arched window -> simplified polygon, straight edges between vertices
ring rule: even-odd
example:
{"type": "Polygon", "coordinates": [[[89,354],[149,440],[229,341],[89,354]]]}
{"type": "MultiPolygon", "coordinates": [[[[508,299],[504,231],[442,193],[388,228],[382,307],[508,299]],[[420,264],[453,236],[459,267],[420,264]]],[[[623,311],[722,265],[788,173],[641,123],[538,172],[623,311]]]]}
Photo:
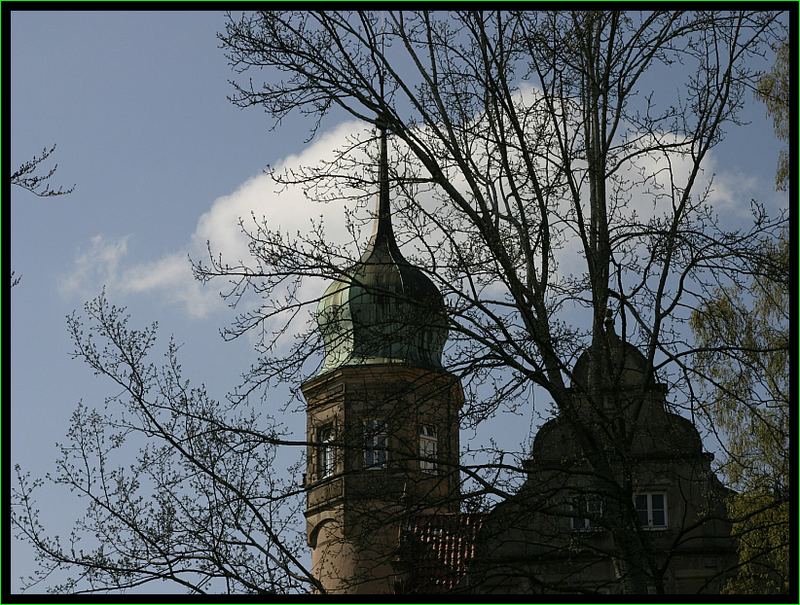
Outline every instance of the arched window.
{"type": "Polygon", "coordinates": [[[318,449],[317,453],[318,471],[319,478],[325,478],[333,475],[335,468],[335,449],[333,445],[334,437],[334,427],[332,423],[321,426],[318,430],[317,435],[318,449]]]}
{"type": "Polygon", "coordinates": [[[386,467],[388,457],[387,444],[387,434],[385,421],[374,419],[369,419],[364,421],[363,425],[364,447],[364,467],[370,469],[377,469],[386,467]]]}
{"type": "Polygon", "coordinates": [[[435,425],[425,424],[420,425],[419,442],[420,470],[424,473],[437,474],[437,463],[434,461],[438,454],[438,442],[437,429],[435,425]]]}

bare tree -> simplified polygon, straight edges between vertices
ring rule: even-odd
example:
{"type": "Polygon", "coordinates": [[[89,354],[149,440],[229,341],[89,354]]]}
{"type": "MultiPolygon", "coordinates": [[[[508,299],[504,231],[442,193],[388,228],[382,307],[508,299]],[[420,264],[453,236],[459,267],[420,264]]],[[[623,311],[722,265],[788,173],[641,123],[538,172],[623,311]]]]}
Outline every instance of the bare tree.
{"type": "MultiPolygon", "coordinates": [[[[697,350],[685,327],[692,309],[701,306],[719,284],[739,281],[762,254],[762,237],[775,237],[787,216],[770,216],[756,204],[750,225],[727,225],[713,211],[713,181],[702,168],[729,128],[739,125],[738,113],[760,74],[752,63],[782,29],[775,13],[760,12],[426,12],[265,12],[232,18],[221,39],[235,70],[251,77],[236,85],[235,104],[264,107],[278,121],[295,111],[322,118],[334,108],[369,123],[380,117],[405,155],[397,188],[404,194],[396,212],[402,239],[417,248],[416,260],[445,293],[452,322],[448,367],[468,381],[493,379],[493,389],[470,391],[464,417],[476,423],[502,406],[517,406],[531,384],[546,390],[605,493],[616,553],[629,591],[640,592],[658,575],[633,509],[629,458],[643,403],[609,404],[604,377],[617,375],[605,337],[606,311],[615,306],[622,339],[644,350],[649,384],[658,379],[685,396],[672,403],[690,412],[696,405],[696,369],[687,363],[697,350]],[[592,404],[578,409],[569,390],[574,360],[589,345],[594,352],[584,394],[592,404]],[[659,91],[654,79],[682,82],[672,91],[659,91]],[[633,413],[618,419],[609,411],[623,406],[633,413]]],[[[200,279],[234,279],[233,298],[251,289],[271,301],[270,309],[242,315],[229,331],[232,338],[317,301],[297,297],[277,298],[288,278],[298,284],[309,275],[344,280],[341,268],[357,261],[314,233],[289,241],[264,222],[251,225],[251,260],[231,264],[214,255],[195,267],[200,279]]],[[[355,173],[345,160],[298,174],[275,175],[281,181],[307,184],[308,193],[329,200],[360,184],[336,176],[355,173]]],[[[318,341],[308,332],[293,356],[272,356],[269,338],[251,375],[252,384],[299,372],[318,341]]],[[[350,148],[368,142],[353,138],[350,148]]]]}
{"type": "Polygon", "coordinates": [[[162,364],[155,362],[156,324],[140,329],[131,328],[124,309],[113,306],[102,295],[86,304],[84,315],[73,314],[67,321],[76,357],[114,385],[116,394],[108,398],[104,412],[80,404],[72,415],[65,445],[61,445],[52,482],[80,495],[87,503],[86,511],[65,541],[44,531],[34,497],[44,481],[32,478],[18,467],[11,522],[20,536],[34,546],[41,567],[23,582],[23,589],[46,588],[53,592],[90,594],[97,592],[122,591],[147,585],[154,592],[167,581],[201,594],[209,592],[286,593],[317,584],[298,558],[300,540],[292,524],[300,514],[300,489],[292,480],[295,472],[276,472],[276,445],[293,443],[284,439],[285,430],[272,418],[210,399],[204,387],[192,387],[183,376],[174,341],[167,346],[162,364]]]}
{"type": "Polygon", "coordinates": [[[10,178],[11,184],[23,188],[40,197],[50,197],[64,195],[68,194],[74,191],[75,185],[67,188],[60,186],[53,189],[48,181],[55,173],[57,169],[57,164],[55,165],[45,173],[36,173],[40,168],[50,157],[56,149],[56,144],[49,148],[44,148],[42,152],[29,160],[22,163],[19,167],[15,169],[10,178]]]}
{"type": "MultiPolygon", "coordinates": [[[[57,163],[45,174],[37,173],[42,164],[47,161],[56,149],[56,144],[49,148],[44,148],[42,152],[29,160],[24,162],[11,174],[10,181],[12,185],[25,189],[39,197],[51,197],[70,194],[74,190],[75,185],[68,188],[59,186],[53,190],[48,181],[55,173],[57,169],[57,163]]],[[[11,288],[21,283],[22,275],[18,275],[12,269],[10,279],[11,288]]]]}
{"type": "MultiPolygon", "coordinates": [[[[696,386],[703,373],[690,362],[698,351],[686,326],[693,310],[712,297],[718,286],[740,282],[763,255],[763,239],[775,236],[786,223],[786,215],[771,216],[756,203],[748,225],[730,225],[714,211],[713,180],[702,168],[729,128],[739,126],[738,111],[760,75],[753,63],[783,30],[777,14],[762,11],[544,12],[274,12],[232,16],[220,38],[235,71],[252,77],[236,85],[234,104],[263,107],[279,122],[294,111],[315,117],[311,136],[332,109],[387,128],[397,155],[392,174],[396,238],[446,297],[450,335],[444,364],[465,386],[462,426],[477,426],[500,409],[526,410],[532,386],[548,393],[555,413],[548,430],[573,449],[566,477],[589,477],[592,485],[575,484],[570,495],[602,497],[604,511],[566,509],[559,475],[505,456],[501,446],[474,465],[463,460],[457,469],[464,477],[462,509],[481,510],[489,501],[508,500],[501,518],[543,513],[553,532],[536,538],[548,542],[564,519],[589,519],[603,527],[607,541],[583,545],[615,563],[623,592],[665,591],[664,576],[672,557],[700,525],[722,522],[714,508],[679,521],[673,545],[656,544],[635,506],[641,443],[649,403],[641,393],[662,384],[673,394],[669,411],[689,415],[702,404],[696,386]],[[636,396],[621,388],[629,371],[618,352],[632,345],[641,349],[636,396]],[[522,507],[511,497],[525,478],[540,477],[547,485],[522,507]],[[666,92],[658,82],[683,82],[666,92]],[[268,71],[262,83],[252,80],[262,68],[268,71]]],[[[148,582],[151,569],[175,581],[174,562],[195,562],[185,569],[190,590],[204,590],[203,578],[230,578],[230,590],[287,590],[319,586],[263,511],[264,504],[291,494],[291,487],[232,483],[230,467],[248,466],[238,477],[260,477],[248,450],[282,444],[281,436],[249,419],[235,422],[220,416],[205,396],[182,391],[173,356],[163,371],[141,363],[153,334],[120,331],[119,311],[107,312],[102,302],[88,310],[112,345],[110,357],[89,343],[72,320],[78,356],[119,384],[140,414],[140,435],[162,441],[165,464],[151,480],[200,481],[199,492],[215,498],[196,510],[164,487],[186,526],[183,542],[171,542],[121,515],[120,500],[101,500],[101,508],[124,525],[133,542],[104,569],[105,550],[83,560],[51,546],[38,529],[26,479],[21,481],[16,525],[49,561],[95,573],[98,589],[148,582]],[[231,559],[220,547],[267,548],[268,578],[250,575],[252,559],[231,559]],[[171,547],[140,559],[130,558],[166,542],[171,547]],[[196,530],[201,508],[203,522],[218,533],[196,530]],[[127,584],[115,581],[122,560],[127,584]],[[191,545],[192,558],[172,544],[191,545]]],[[[258,390],[286,381],[296,386],[319,370],[325,345],[312,315],[323,294],[302,287],[321,278],[352,285],[361,252],[327,241],[322,225],[291,238],[256,217],[242,223],[251,257],[231,260],[209,246],[209,259],[194,263],[199,280],[226,279],[228,302],[245,307],[224,333],[227,338],[258,334],[257,357],[235,399],[240,405],[258,390]],[[282,344],[287,334],[296,335],[288,351],[282,344]]],[[[312,198],[346,201],[357,208],[377,190],[371,160],[353,159],[375,144],[372,134],[356,133],[332,162],[296,173],[272,174],[281,183],[301,183],[312,198]]],[[[364,448],[355,437],[301,442],[312,448],[364,448]]],[[[527,588],[557,589],[526,567],[503,572],[526,575],[527,588]]],[[[690,464],[679,471],[688,486],[708,480],[690,464]]],[[[65,481],[94,498],[85,477],[70,471],[65,481]]],[[[497,534],[516,527],[502,522],[497,534]]],[[[110,545],[114,530],[100,540],[110,545]]],[[[351,222],[356,243],[359,222],[351,222]]]]}

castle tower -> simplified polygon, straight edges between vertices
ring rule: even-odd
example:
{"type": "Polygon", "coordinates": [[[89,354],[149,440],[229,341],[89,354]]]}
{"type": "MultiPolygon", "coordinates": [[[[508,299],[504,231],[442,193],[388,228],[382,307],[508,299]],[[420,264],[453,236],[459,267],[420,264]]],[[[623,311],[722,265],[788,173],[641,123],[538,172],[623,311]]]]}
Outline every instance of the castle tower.
{"type": "Polygon", "coordinates": [[[328,287],[318,308],[318,323],[326,347],[322,371],[301,386],[307,403],[307,439],[309,443],[305,484],[308,545],[312,548],[312,570],[327,592],[350,593],[392,593],[397,579],[395,568],[399,534],[404,521],[410,514],[454,512],[459,511],[458,414],[464,398],[458,379],[441,368],[441,354],[448,334],[444,299],[430,279],[402,256],[393,233],[390,207],[386,131],[381,125],[380,148],[380,188],[372,236],[361,259],[328,287]]]}

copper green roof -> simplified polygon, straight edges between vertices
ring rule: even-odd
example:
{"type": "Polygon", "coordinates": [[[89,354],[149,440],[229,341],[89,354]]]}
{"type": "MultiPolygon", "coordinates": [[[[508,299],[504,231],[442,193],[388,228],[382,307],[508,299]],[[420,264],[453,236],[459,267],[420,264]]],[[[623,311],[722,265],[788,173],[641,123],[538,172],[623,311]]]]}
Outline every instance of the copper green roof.
{"type": "Polygon", "coordinates": [[[445,307],[441,294],[424,272],[408,263],[399,250],[392,228],[389,192],[386,132],[381,128],[380,147],[380,188],[372,235],[364,253],[356,264],[344,272],[343,276],[329,285],[318,308],[318,321],[325,345],[325,357],[321,372],[345,365],[396,363],[422,367],[440,368],[442,351],[448,334],[445,307]]]}

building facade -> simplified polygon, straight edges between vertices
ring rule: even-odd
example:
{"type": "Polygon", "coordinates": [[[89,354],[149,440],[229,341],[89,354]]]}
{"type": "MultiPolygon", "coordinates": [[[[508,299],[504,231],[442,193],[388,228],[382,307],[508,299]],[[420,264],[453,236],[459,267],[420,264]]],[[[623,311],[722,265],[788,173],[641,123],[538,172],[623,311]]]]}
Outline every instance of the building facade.
{"type": "Polygon", "coordinates": [[[318,316],[326,351],[321,373],[301,386],[307,402],[308,469],[306,474],[308,543],[312,550],[312,569],[328,592],[381,593],[394,592],[399,577],[395,569],[399,531],[412,509],[415,514],[457,513],[459,506],[459,411],[464,399],[459,381],[441,368],[441,353],[448,334],[443,298],[431,280],[402,256],[393,233],[390,214],[385,132],[381,137],[380,194],[372,236],[360,261],[331,283],[321,300],[318,316]]]}
{"type": "MultiPolygon", "coordinates": [[[[701,438],[691,422],[667,410],[665,387],[648,374],[645,356],[615,334],[611,319],[606,323],[603,359],[611,360],[600,381],[589,379],[598,369],[592,349],[585,351],[574,366],[569,396],[576,412],[603,416],[603,426],[619,427],[626,443],[608,459],[621,461],[612,483],[598,478],[565,418],[559,415],[540,428],[525,466],[526,481],[517,494],[485,513],[460,512],[459,415],[464,396],[458,379],[441,367],[441,354],[449,331],[443,297],[425,273],[407,262],[396,243],[391,224],[386,133],[381,131],[379,206],[370,242],[360,260],[329,285],[319,305],[318,318],[326,352],[321,372],[301,386],[307,402],[308,469],[305,476],[307,536],[313,571],[328,593],[630,593],[630,579],[647,571],[646,583],[637,583],[648,591],[674,593],[717,593],[736,558],[725,509],[726,490],[711,470],[712,455],[703,452],[701,438]],[[615,530],[627,513],[637,520],[629,536],[615,530]],[[619,557],[619,541],[628,540],[640,557],[619,557]]],[[[620,439],[606,439],[609,448],[620,447],[620,439]]]]}
{"type": "Polygon", "coordinates": [[[590,398],[588,389],[592,350],[584,351],[574,367],[570,392],[577,412],[590,418],[599,406],[605,420],[597,432],[613,428],[613,438],[605,441],[598,436],[598,442],[607,446],[613,480],[605,482],[577,442],[563,414],[542,425],[534,439],[531,458],[525,462],[526,481],[518,492],[486,515],[471,569],[462,587],[472,586],[481,592],[562,593],[626,593],[633,591],[657,593],[718,593],[737,561],[725,504],[730,493],[711,470],[712,455],[703,451],[701,439],[692,422],[667,410],[666,387],[648,376],[646,359],[635,347],[619,339],[609,318],[605,326],[605,341],[613,367],[606,369],[604,387],[590,398]],[[620,546],[624,544],[629,555],[622,556],[620,546]],[[625,518],[627,514],[635,518],[633,525],[625,518]]]}

